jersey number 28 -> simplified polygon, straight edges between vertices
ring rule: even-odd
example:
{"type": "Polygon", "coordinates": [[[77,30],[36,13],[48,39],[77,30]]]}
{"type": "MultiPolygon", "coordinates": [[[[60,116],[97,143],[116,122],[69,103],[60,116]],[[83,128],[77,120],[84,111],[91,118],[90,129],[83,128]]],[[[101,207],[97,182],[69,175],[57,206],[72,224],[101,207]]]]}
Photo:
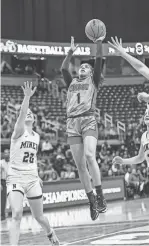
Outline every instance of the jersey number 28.
{"type": "Polygon", "coordinates": [[[34,154],[32,153],[26,152],[24,153],[23,162],[30,163],[34,163],[34,154]]]}

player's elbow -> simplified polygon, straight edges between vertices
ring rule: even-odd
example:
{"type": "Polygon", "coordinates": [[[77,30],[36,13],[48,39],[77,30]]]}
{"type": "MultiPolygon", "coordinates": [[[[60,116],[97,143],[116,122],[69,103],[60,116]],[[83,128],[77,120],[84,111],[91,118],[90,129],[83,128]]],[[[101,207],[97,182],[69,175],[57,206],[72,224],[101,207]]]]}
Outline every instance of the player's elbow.
{"type": "Polygon", "coordinates": [[[144,156],[142,155],[138,155],[136,159],[136,163],[137,162],[136,164],[138,164],[143,162],[144,160],[144,156]]]}
{"type": "Polygon", "coordinates": [[[145,65],[144,67],[144,63],[142,66],[140,66],[139,70],[138,68],[139,73],[143,75],[145,78],[149,80],[149,67],[148,69],[145,65]]]}
{"type": "Polygon", "coordinates": [[[65,73],[66,69],[67,68],[64,68],[63,64],[60,69],[60,70],[62,74],[65,73]]]}

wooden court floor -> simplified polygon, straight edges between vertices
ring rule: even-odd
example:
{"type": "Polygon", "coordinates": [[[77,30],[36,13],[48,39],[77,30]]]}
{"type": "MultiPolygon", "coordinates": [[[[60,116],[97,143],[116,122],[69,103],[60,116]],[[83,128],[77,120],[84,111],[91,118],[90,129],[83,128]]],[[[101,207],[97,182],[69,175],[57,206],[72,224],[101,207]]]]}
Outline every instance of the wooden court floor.
{"type": "MultiPolygon", "coordinates": [[[[105,245],[109,246],[114,245],[149,245],[149,198],[140,200],[124,201],[109,203],[108,206],[108,210],[105,214],[101,214],[95,222],[91,221],[89,214],[88,208],[89,207],[85,206],[63,209],[48,211],[45,212],[45,214],[48,218],[52,227],[54,227],[56,231],[62,245],[75,245],[91,245],[89,246],[105,245]]],[[[21,233],[19,245],[49,245],[49,242],[46,237],[44,232],[30,214],[24,214],[21,224],[21,233]]],[[[1,245],[9,245],[8,234],[10,223],[10,217],[7,220],[1,223],[1,245]]]]}

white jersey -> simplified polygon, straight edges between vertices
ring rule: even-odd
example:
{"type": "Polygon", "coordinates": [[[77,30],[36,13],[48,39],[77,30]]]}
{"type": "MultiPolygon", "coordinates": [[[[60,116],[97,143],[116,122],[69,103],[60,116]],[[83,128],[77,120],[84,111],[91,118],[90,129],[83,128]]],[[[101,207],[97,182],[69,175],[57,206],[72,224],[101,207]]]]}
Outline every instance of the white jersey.
{"type": "Polygon", "coordinates": [[[143,146],[144,150],[145,159],[147,163],[147,164],[149,168],[149,135],[147,131],[143,133],[141,138],[141,142],[143,146]]]}
{"type": "Polygon", "coordinates": [[[17,139],[11,139],[10,154],[10,164],[9,166],[13,169],[17,171],[30,171],[37,172],[37,154],[39,142],[39,134],[35,133],[37,132],[32,132],[32,134],[29,134],[28,131],[25,131],[23,135],[17,139]]]}

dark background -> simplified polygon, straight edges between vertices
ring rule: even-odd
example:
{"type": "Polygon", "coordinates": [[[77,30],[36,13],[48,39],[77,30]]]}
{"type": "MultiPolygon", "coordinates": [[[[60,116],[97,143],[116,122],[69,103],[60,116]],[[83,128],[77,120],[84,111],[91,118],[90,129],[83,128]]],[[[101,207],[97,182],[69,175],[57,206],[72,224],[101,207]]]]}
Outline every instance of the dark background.
{"type": "Polygon", "coordinates": [[[94,18],[100,19],[107,25],[107,36],[106,40],[115,35],[122,37],[124,42],[149,41],[149,0],[2,0],[1,3],[2,13],[1,11],[2,21],[1,34],[2,38],[43,41],[64,42],[69,42],[71,34],[75,36],[77,42],[89,42],[85,35],[84,30],[85,24],[90,20],[94,18]]]}

